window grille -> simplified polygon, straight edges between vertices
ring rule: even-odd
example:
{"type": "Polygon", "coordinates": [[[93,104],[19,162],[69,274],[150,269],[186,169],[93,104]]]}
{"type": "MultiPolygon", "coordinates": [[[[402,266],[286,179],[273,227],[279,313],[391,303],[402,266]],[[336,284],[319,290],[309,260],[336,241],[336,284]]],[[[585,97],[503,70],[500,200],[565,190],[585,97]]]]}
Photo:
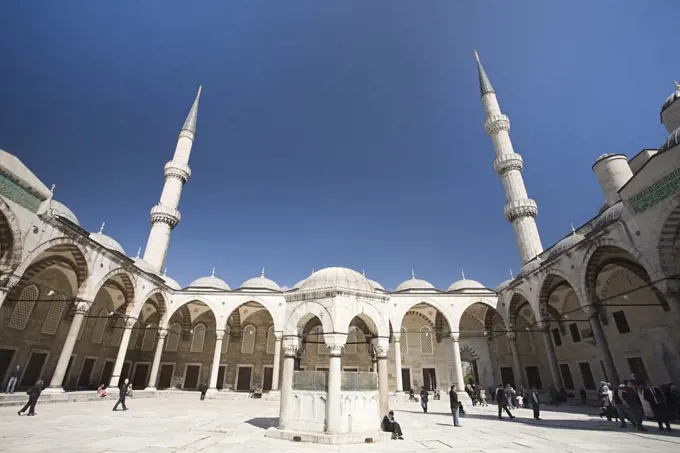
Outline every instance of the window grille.
{"type": "Polygon", "coordinates": [[[400,352],[402,356],[403,357],[407,356],[408,350],[408,333],[405,327],[402,327],[401,329],[400,348],[400,352]]]}
{"type": "Polygon", "coordinates": [[[37,285],[29,285],[23,289],[19,297],[19,299],[13,311],[10,319],[7,327],[19,330],[24,330],[32,313],[35,303],[39,296],[39,291],[37,285]]]}
{"type": "Polygon", "coordinates": [[[421,344],[421,353],[430,355],[434,353],[433,334],[431,328],[427,326],[423,326],[420,330],[421,344]]]}
{"type": "Polygon", "coordinates": [[[312,330],[313,334],[311,340],[317,342],[317,354],[321,355],[325,355],[329,353],[328,347],[326,346],[322,328],[318,326],[312,330]]]}
{"type": "Polygon", "coordinates": [[[256,336],[256,329],[253,325],[249,325],[245,327],[243,332],[242,347],[242,353],[248,354],[252,354],[254,352],[256,336]]]}
{"type": "Polygon", "coordinates": [[[40,333],[50,335],[54,335],[57,331],[65,308],[67,304],[66,297],[62,294],[57,294],[51,303],[40,333]]]}
{"type": "Polygon", "coordinates": [[[146,328],[145,330],[142,342],[141,351],[149,351],[153,350],[155,342],[157,330],[157,325],[153,324],[146,328]]]}
{"type": "Polygon", "coordinates": [[[272,325],[268,330],[267,334],[266,353],[269,354],[274,354],[275,350],[275,337],[274,328],[272,325]]]}
{"type": "Polygon", "coordinates": [[[165,341],[165,350],[171,352],[177,352],[177,348],[179,347],[179,341],[182,335],[182,327],[176,321],[168,330],[168,335],[165,341]]]}
{"type": "Polygon", "coordinates": [[[343,352],[352,354],[357,352],[357,347],[356,343],[358,339],[357,338],[357,327],[351,326],[349,330],[345,348],[343,352]]]}
{"type": "Polygon", "coordinates": [[[203,350],[206,333],[206,326],[202,323],[194,327],[192,337],[190,352],[195,353],[201,353],[203,350]]]}
{"type": "MultiPolygon", "coordinates": [[[[106,329],[108,322],[108,311],[105,309],[103,309],[99,312],[92,337],[92,343],[97,344],[101,344],[103,339],[104,333],[106,329]]],[[[114,331],[114,335],[118,334],[114,331]]]]}

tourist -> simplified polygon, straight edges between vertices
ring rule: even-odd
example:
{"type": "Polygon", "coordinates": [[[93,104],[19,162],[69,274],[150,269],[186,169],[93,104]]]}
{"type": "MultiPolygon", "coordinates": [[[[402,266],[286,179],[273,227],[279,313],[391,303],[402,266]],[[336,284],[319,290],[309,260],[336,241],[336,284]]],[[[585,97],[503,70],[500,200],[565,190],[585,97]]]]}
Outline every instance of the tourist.
{"type": "Polygon", "coordinates": [[[427,414],[428,406],[428,402],[429,396],[428,391],[423,387],[425,386],[421,387],[420,397],[421,401],[421,406],[425,414],[426,412],[427,414]]]}
{"type": "Polygon", "coordinates": [[[629,409],[631,417],[631,423],[640,431],[647,431],[643,424],[644,411],[638,394],[633,384],[633,381],[623,381],[627,384],[622,394],[622,399],[629,409]]]}
{"type": "Polygon", "coordinates": [[[506,390],[500,383],[497,389],[495,397],[498,408],[498,419],[502,418],[502,410],[506,410],[505,411],[510,418],[510,419],[514,419],[514,416],[510,412],[507,405],[506,390]]]}
{"type": "Polygon", "coordinates": [[[655,418],[655,414],[653,410],[652,405],[647,400],[644,394],[645,390],[645,386],[639,379],[635,385],[635,389],[642,407],[644,416],[650,420],[655,418]]]}
{"type": "Polygon", "coordinates": [[[517,407],[520,408],[524,407],[525,403],[524,398],[522,394],[520,394],[516,397],[517,407]]]}
{"type": "Polygon", "coordinates": [[[35,412],[35,407],[37,403],[39,397],[43,389],[43,380],[38,380],[27,392],[28,397],[29,395],[29,400],[17,414],[20,416],[28,409],[29,411],[27,415],[32,416],[38,415],[35,412]]]}
{"type": "Polygon", "coordinates": [[[413,388],[409,389],[409,401],[418,402],[418,400],[415,396],[413,389],[411,389],[413,388]]]}
{"type": "Polygon", "coordinates": [[[533,415],[534,419],[539,420],[540,420],[540,401],[539,397],[538,392],[535,386],[532,388],[531,395],[531,404],[533,411],[533,415]]]}
{"type": "Polygon", "coordinates": [[[107,395],[107,393],[106,388],[104,384],[102,384],[98,387],[97,392],[100,397],[106,397],[107,395]]]}
{"type": "Polygon", "coordinates": [[[587,399],[587,394],[585,389],[581,388],[580,391],[580,395],[581,401],[583,405],[586,405],[587,399]]]}
{"type": "Polygon", "coordinates": [[[670,432],[671,430],[666,397],[663,390],[657,386],[652,386],[648,380],[645,390],[644,388],[644,398],[650,405],[654,413],[654,418],[658,424],[660,431],[664,431],[664,424],[665,426],[665,430],[670,432]]]}
{"type": "Polygon", "coordinates": [[[680,392],[675,384],[671,382],[668,385],[666,389],[667,404],[669,412],[669,418],[673,421],[680,418],[680,392]]]}
{"type": "Polygon", "coordinates": [[[612,418],[616,418],[618,422],[618,415],[616,411],[614,406],[615,402],[614,403],[613,393],[606,384],[600,389],[601,399],[601,408],[600,419],[603,415],[606,416],[608,421],[612,421],[612,418]]]}
{"type": "Polygon", "coordinates": [[[459,420],[459,416],[460,402],[454,386],[452,385],[449,392],[450,401],[450,405],[453,417],[454,426],[458,427],[461,426],[459,420]]]}
{"type": "Polygon", "coordinates": [[[486,393],[486,389],[482,386],[481,388],[480,386],[479,392],[480,404],[484,406],[488,406],[487,396],[486,393]]]}
{"type": "Polygon", "coordinates": [[[8,394],[13,394],[17,383],[19,378],[21,374],[21,368],[18,364],[15,369],[11,371],[9,380],[6,389],[5,393],[8,394]]]}
{"type": "Polygon", "coordinates": [[[117,411],[118,406],[121,405],[123,409],[123,411],[127,411],[127,408],[125,403],[126,397],[128,393],[128,389],[129,379],[126,378],[123,383],[119,388],[119,397],[117,401],[112,410],[117,411]]]}
{"type": "Polygon", "coordinates": [[[625,386],[621,383],[616,391],[613,391],[613,395],[614,407],[617,413],[620,423],[620,428],[626,428],[626,418],[631,419],[631,418],[626,405],[622,398],[622,394],[625,390],[625,386]]]}
{"type": "Polygon", "coordinates": [[[488,390],[488,394],[491,399],[492,402],[496,401],[495,400],[495,390],[493,386],[489,386],[488,390]]]}
{"type": "Polygon", "coordinates": [[[516,405],[515,397],[516,393],[514,389],[512,388],[511,384],[507,384],[506,388],[505,389],[505,393],[506,407],[511,408],[509,409],[514,409],[516,405]]]}
{"type": "Polygon", "coordinates": [[[204,382],[200,387],[199,389],[200,391],[200,401],[203,401],[205,398],[206,394],[208,390],[208,384],[204,382]]]}
{"type": "Polygon", "coordinates": [[[394,419],[394,413],[391,409],[388,414],[383,418],[381,429],[385,432],[392,432],[392,439],[396,439],[403,440],[403,434],[399,423],[394,419]]]}
{"type": "Polygon", "coordinates": [[[440,394],[439,390],[435,388],[433,392],[433,400],[440,400],[440,394]]]}

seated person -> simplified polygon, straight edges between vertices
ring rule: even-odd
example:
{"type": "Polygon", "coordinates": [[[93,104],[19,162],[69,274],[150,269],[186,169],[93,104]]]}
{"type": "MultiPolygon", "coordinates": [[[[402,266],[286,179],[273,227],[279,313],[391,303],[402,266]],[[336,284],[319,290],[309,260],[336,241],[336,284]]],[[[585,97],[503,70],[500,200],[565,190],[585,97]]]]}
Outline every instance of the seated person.
{"type": "Polygon", "coordinates": [[[391,409],[388,414],[384,417],[382,422],[381,427],[383,431],[392,433],[392,439],[398,439],[403,440],[403,436],[401,428],[398,422],[394,418],[394,413],[391,409]]]}
{"type": "Polygon", "coordinates": [[[106,388],[104,384],[101,384],[98,388],[98,390],[97,391],[100,397],[106,397],[107,395],[107,393],[106,388]]]}

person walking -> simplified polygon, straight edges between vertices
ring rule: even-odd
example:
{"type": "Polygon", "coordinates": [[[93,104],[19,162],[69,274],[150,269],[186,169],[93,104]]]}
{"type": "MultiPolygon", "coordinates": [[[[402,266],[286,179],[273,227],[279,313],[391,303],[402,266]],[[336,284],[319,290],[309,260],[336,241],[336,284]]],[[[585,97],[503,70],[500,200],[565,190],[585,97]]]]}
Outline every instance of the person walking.
{"type": "Polygon", "coordinates": [[[421,400],[421,406],[425,414],[426,413],[427,413],[428,408],[428,404],[429,394],[423,385],[421,388],[420,396],[421,400]]]}
{"type": "Polygon", "coordinates": [[[450,405],[453,417],[453,422],[455,427],[460,427],[461,425],[459,421],[459,412],[460,404],[459,399],[454,386],[452,385],[449,392],[450,401],[450,405]]]}
{"type": "Polygon", "coordinates": [[[625,386],[621,383],[616,390],[612,392],[613,396],[614,406],[620,421],[620,428],[627,428],[626,418],[631,419],[630,415],[624,402],[622,398],[622,394],[625,390],[625,386]]]}
{"type": "Polygon", "coordinates": [[[123,411],[127,411],[127,408],[125,402],[128,391],[128,387],[129,379],[125,378],[124,382],[119,388],[119,397],[117,401],[112,410],[117,411],[118,406],[121,405],[123,409],[123,411]]]}
{"type": "Polygon", "coordinates": [[[15,369],[11,371],[9,380],[6,387],[5,393],[8,394],[13,394],[19,378],[21,374],[21,368],[18,364],[15,369]]]}
{"type": "Polygon", "coordinates": [[[205,383],[201,384],[200,391],[200,401],[204,401],[208,388],[208,384],[204,382],[205,383]]]}
{"type": "Polygon", "coordinates": [[[24,405],[22,409],[16,413],[20,416],[28,409],[29,411],[27,415],[32,416],[36,415],[35,411],[35,407],[37,403],[39,397],[43,389],[44,384],[42,380],[38,380],[27,392],[29,398],[28,402],[24,405]]]}
{"type": "Polygon", "coordinates": [[[624,381],[626,385],[625,389],[622,393],[622,398],[630,410],[631,422],[639,431],[648,431],[643,425],[644,411],[637,392],[633,384],[633,381],[624,381]]]}
{"type": "Polygon", "coordinates": [[[533,415],[534,419],[539,420],[540,420],[540,403],[539,396],[537,390],[534,385],[531,391],[531,404],[533,411],[533,415]]]}
{"type": "Polygon", "coordinates": [[[670,418],[668,413],[666,396],[661,388],[656,386],[652,386],[648,381],[644,393],[644,397],[651,406],[654,413],[654,418],[658,424],[660,431],[664,431],[664,425],[666,426],[665,430],[669,432],[671,431],[670,422],[670,418]]]}
{"type": "Polygon", "coordinates": [[[499,385],[496,391],[496,395],[495,395],[498,408],[498,418],[501,419],[502,417],[502,410],[504,410],[511,419],[515,418],[510,412],[507,405],[506,392],[502,384],[499,385]]]}

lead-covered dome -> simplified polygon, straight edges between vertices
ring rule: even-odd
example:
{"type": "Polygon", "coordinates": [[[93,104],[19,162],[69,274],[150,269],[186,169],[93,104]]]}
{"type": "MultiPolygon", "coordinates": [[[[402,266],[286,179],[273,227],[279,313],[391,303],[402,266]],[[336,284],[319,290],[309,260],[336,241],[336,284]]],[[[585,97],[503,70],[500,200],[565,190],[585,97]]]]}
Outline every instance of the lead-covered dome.
{"type": "Polygon", "coordinates": [[[659,149],[659,153],[667,151],[679,145],[680,143],[680,127],[672,132],[661,146],[659,149]]]}
{"type": "Polygon", "coordinates": [[[508,287],[514,280],[515,279],[507,279],[499,284],[496,288],[495,290],[498,292],[499,292],[508,287]]]}
{"type": "Polygon", "coordinates": [[[172,289],[177,291],[181,290],[181,287],[177,281],[168,276],[167,275],[167,268],[163,273],[162,277],[165,282],[166,285],[172,289]]]}
{"type": "Polygon", "coordinates": [[[474,290],[479,289],[486,289],[484,285],[479,282],[473,280],[467,279],[462,279],[455,282],[450,285],[447,291],[451,292],[452,291],[474,290]]]}
{"type": "Polygon", "coordinates": [[[231,289],[227,283],[221,279],[215,276],[215,271],[214,268],[210,276],[202,277],[194,281],[188,285],[186,289],[195,290],[203,290],[226,291],[231,291],[231,289]]]}
{"type": "Polygon", "coordinates": [[[51,210],[52,213],[65,218],[77,225],[80,226],[79,222],[77,218],[73,212],[66,206],[62,203],[56,200],[52,199],[48,199],[43,202],[41,209],[42,210],[44,205],[44,210],[51,210]]]}
{"type": "Polygon", "coordinates": [[[385,291],[385,288],[379,283],[371,279],[368,279],[369,282],[373,288],[373,289],[383,291],[385,291]]]}
{"type": "Polygon", "coordinates": [[[559,241],[556,245],[551,248],[548,256],[551,257],[556,256],[567,250],[571,248],[586,238],[582,235],[573,230],[571,235],[568,236],[559,241]]]}
{"type": "Polygon", "coordinates": [[[247,280],[241,285],[240,289],[255,290],[281,291],[280,287],[277,283],[272,280],[265,277],[264,274],[264,270],[263,268],[261,275],[247,280]]]}
{"type": "Polygon", "coordinates": [[[677,100],[680,99],[680,84],[676,83],[675,81],[676,89],[669,97],[668,95],[668,97],[663,104],[661,110],[662,113],[672,104],[677,100]]]}
{"type": "Polygon", "coordinates": [[[157,274],[158,272],[152,265],[143,259],[138,256],[133,259],[135,266],[139,268],[141,270],[147,273],[153,274],[157,274]]]}
{"type": "Polygon", "coordinates": [[[101,245],[110,250],[116,251],[122,254],[126,254],[125,253],[121,245],[115,240],[109,236],[103,233],[104,224],[103,224],[98,232],[94,232],[89,234],[90,238],[101,245]]]}
{"type": "Polygon", "coordinates": [[[352,290],[367,292],[371,292],[375,291],[368,279],[360,273],[351,269],[340,267],[330,267],[315,272],[305,280],[302,283],[299,288],[300,291],[330,288],[342,288],[352,290]]]}
{"type": "Polygon", "coordinates": [[[415,274],[412,270],[412,278],[403,282],[397,286],[396,291],[407,291],[437,290],[432,284],[425,280],[419,279],[415,277],[415,274]]]}
{"type": "Polygon", "coordinates": [[[540,257],[537,256],[532,260],[526,263],[521,267],[519,272],[517,276],[519,278],[523,277],[536,270],[540,267],[543,261],[540,257]]]}

